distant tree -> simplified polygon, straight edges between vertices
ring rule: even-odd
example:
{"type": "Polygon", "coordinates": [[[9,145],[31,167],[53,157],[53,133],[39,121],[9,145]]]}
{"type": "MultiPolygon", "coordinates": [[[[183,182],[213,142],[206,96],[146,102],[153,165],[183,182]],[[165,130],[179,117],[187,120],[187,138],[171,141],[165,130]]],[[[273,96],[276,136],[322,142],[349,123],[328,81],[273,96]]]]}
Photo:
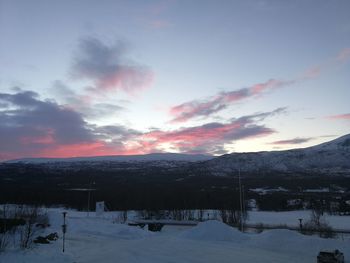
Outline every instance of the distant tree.
{"type": "Polygon", "coordinates": [[[336,236],[336,234],[333,229],[324,218],[323,212],[319,210],[313,209],[310,215],[310,219],[304,224],[302,229],[302,233],[305,234],[311,235],[317,233],[320,237],[327,238],[332,238],[336,236]]]}
{"type": "Polygon", "coordinates": [[[20,229],[20,246],[23,250],[24,249],[30,248],[33,242],[33,238],[35,233],[35,224],[37,220],[38,214],[38,210],[37,206],[32,208],[24,208],[23,215],[22,215],[26,221],[25,225],[20,229]]]}

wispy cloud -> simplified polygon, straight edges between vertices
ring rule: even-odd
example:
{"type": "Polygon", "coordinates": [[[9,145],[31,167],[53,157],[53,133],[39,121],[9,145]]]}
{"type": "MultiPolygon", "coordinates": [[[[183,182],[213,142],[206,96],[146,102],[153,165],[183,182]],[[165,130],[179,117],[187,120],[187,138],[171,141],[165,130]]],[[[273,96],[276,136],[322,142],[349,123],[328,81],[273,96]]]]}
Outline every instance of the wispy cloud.
{"type": "Polygon", "coordinates": [[[193,118],[202,117],[207,117],[214,113],[218,112],[224,109],[233,104],[248,98],[256,97],[260,96],[269,91],[291,85],[296,81],[286,81],[271,79],[262,83],[258,83],[246,88],[241,89],[228,92],[222,92],[206,100],[195,100],[178,105],[174,106],[170,109],[170,113],[173,118],[170,122],[184,122],[193,118]]]}
{"type": "Polygon", "coordinates": [[[147,133],[142,136],[143,140],[147,142],[152,148],[160,149],[163,147],[170,147],[177,151],[183,152],[196,153],[200,152],[203,153],[214,153],[218,151],[224,152],[224,144],[247,138],[257,137],[269,135],[275,132],[274,130],[258,123],[268,117],[285,112],[285,108],[279,108],[271,112],[267,112],[244,116],[236,119],[233,119],[226,123],[213,122],[198,126],[184,128],[173,131],[162,131],[160,130],[147,133]]]}
{"type": "Polygon", "coordinates": [[[0,158],[9,159],[23,157],[56,157],[89,156],[120,154],[135,154],[165,151],[169,151],[193,153],[225,153],[225,144],[231,144],[238,140],[269,135],[276,131],[266,126],[261,122],[267,118],[285,112],[285,108],[279,108],[270,112],[263,112],[232,119],[226,122],[213,122],[202,125],[167,131],[156,129],[147,132],[143,132],[120,125],[112,125],[100,126],[87,123],[81,113],[61,105],[52,100],[41,100],[37,93],[29,91],[19,91],[13,94],[0,93],[0,158]]]}
{"type": "Polygon", "coordinates": [[[342,50],[341,50],[337,56],[336,59],[339,62],[345,62],[349,60],[350,58],[350,48],[346,48],[342,50]]]}
{"type": "Polygon", "coordinates": [[[274,90],[282,88],[306,81],[318,77],[324,70],[341,62],[344,62],[350,59],[350,48],[344,48],[337,56],[326,63],[311,67],[303,72],[300,76],[293,79],[287,80],[270,79],[270,80],[260,83],[255,84],[249,87],[231,91],[219,93],[207,99],[195,100],[190,101],[171,107],[169,112],[172,118],[171,122],[175,123],[184,122],[196,118],[201,117],[205,118],[226,108],[249,98],[256,98],[274,90]]]}
{"type": "Polygon", "coordinates": [[[350,120],[350,113],[347,113],[345,114],[331,115],[326,117],[327,119],[334,120],[350,120]]]}
{"type": "Polygon", "coordinates": [[[114,90],[122,90],[129,93],[132,93],[150,86],[153,80],[153,72],[146,66],[140,64],[127,57],[128,51],[128,47],[125,42],[119,41],[112,45],[108,45],[93,37],[88,37],[80,40],[79,48],[71,68],[71,73],[74,78],[79,79],[85,79],[93,81],[95,89],[107,91],[114,90]]]}
{"type": "Polygon", "coordinates": [[[108,116],[115,116],[126,109],[121,105],[126,103],[117,100],[113,100],[113,104],[105,102],[95,102],[95,100],[102,101],[106,101],[106,99],[101,96],[94,96],[90,93],[85,91],[80,93],[75,91],[70,87],[60,80],[53,81],[52,91],[55,95],[59,99],[64,102],[64,107],[71,109],[80,113],[85,117],[89,119],[95,119],[108,116]]]}
{"type": "Polygon", "coordinates": [[[285,140],[281,140],[272,142],[269,144],[278,145],[291,145],[302,144],[310,141],[314,139],[316,138],[313,138],[309,137],[305,138],[298,137],[296,138],[285,140]]]}
{"type": "Polygon", "coordinates": [[[175,1],[169,0],[164,0],[153,3],[151,3],[145,11],[146,11],[144,15],[139,19],[142,23],[144,25],[148,26],[149,28],[157,30],[166,28],[172,25],[172,24],[169,19],[169,14],[168,16],[169,11],[172,7],[174,5],[175,1]]]}
{"type": "Polygon", "coordinates": [[[301,79],[305,80],[312,79],[318,77],[321,73],[324,67],[325,66],[319,65],[317,66],[315,66],[308,69],[304,72],[301,78],[301,79]]]}

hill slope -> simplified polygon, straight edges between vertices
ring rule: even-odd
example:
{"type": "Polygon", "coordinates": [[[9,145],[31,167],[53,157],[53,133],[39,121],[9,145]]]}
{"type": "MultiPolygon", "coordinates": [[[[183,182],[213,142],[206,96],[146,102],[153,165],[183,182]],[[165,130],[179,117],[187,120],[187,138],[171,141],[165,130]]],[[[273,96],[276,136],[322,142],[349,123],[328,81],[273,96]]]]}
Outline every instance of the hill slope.
{"type": "Polygon", "coordinates": [[[142,155],[130,155],[87,157],[63,158],[29,158],[7,161],[8,165],[13,163],[54,165],[60,167],[67,166],[78,167],[82,165],[96,166],[100,169],[104,169],[109,167],[107,163],[112,164],[119,167],[121,164],[123,169],[127,169],[136,165],[140,168],[150,166],[162,166],[177,167],[184,173],[192,172],[202,174],[203,171],[212,175],[230,175],[237,174],[239,169],[244,173],[251,175],[277,174],[295,174],[300,175],[307,174],[330,175],[341,175],[350,176],[350,133],[331,141],[318,145],[312,147],[282,151],[260,152],[236,153],[228,154],[216,157],[205,155],[197,155],[173,153],[157,153],[142,155]],[[183,162],[187,162],[190,166],[183,166],[183,162]],[[106,165],[101,165],[102,161],[106,165]]]}
{"type": "Polygon", "coordinates": [[[83,157],[61,158],[25,158],[6,161],[6,163],[34,163],[38,164],[43,163],[57,163],[62,162],[66,163],[83,162],[131,162],[135,161],[139,162],[168,161],[184,161],[191,162],[204,161],[212,159],[213,157],[208,155],[194,154],[165,153],[164,153],[150,153],[152,154],[138,155],[119,155],[105,156],[83,157]]]}
{"type": "Polygon", "coordinates": [[[267,172],[300,173],[336,174],[341,175],[350,175],[350,133],[332,141],[315,146],[307,148],[282,151],[260,152],[250,153],[235,153],[224,155],[214,159],[205,162],[205,168],[215,175],[224,175],[233,173],[237,173],[239,169],[243,172],[258,174],[263,174],[267,172]]]}

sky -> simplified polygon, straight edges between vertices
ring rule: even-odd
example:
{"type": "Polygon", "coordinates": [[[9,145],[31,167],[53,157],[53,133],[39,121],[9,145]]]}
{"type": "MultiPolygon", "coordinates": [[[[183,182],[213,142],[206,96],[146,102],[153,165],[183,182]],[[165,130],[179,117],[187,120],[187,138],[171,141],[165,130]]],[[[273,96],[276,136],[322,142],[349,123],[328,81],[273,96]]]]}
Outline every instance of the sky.
{"type": "Polygon", "coordinates": [[[25,157],[63,157],[142,154],[157,152],[169,152],[218,155],[235,152],[268,151],[307,147],[350,133],[350,0],[269,1],[261,0],[210,1],[200,0],[114,1],[68,0],[0,0],[0,161],[25,157]]]}

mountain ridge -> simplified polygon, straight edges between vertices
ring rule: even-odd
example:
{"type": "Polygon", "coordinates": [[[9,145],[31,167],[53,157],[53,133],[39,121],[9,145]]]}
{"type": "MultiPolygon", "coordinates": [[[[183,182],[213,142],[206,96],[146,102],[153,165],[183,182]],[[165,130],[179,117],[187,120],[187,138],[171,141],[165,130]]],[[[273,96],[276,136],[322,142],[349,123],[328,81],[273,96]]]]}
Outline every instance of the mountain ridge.
{"type": "Polygon", "coordinates": [[[132,167],[128,163],[133,163],[133,167],[138,163],[138,167],[145,167],[150,165],[162,167],[177,167],[184,170],[183,162],[187,162],[186,168],[205,172],[217,176],[236,175],[239,170],[247,174],[255,175],[271,173],[286,174],[300,174],[343,175],[350,176],[350,133],[330,141],[317,145],[309,147],[278,151],[271,151],[232,153],[216,157],[212,156],[196,154],[166,153],[154,153],[142,155],[122,155],[108,156],[86,157],[60,158],[27,158],[12,160],[2,163],[43,164],[63,166],[72,165],[77,166],[89,164],[104,169],[99,163],[108,162],[117,165],[125,163],[124,167],[132,167]]]}
{"type": "Polygon", "coordinates": [[[192,154],[170,153],[149,153],[151,154],[137,155],[116,155],[102,156],[80,157],[58,158],[23,158],[6,161],[2,163],[47,163],[70,162],[96,162],[103,161],[118,162],[141,161],[139,162],[156,161],[186,161],[190,162],[205,161],[214,158],[213,156],[201,154],[192,154]]]}
{"type": "Polygon", "coordinates": [[[317,145],[305,148],[301,148],[281,151],[265,151],[259,152],[237,153],[227,154],[205,162],[206,169],[216,175],[224,175],[236,173],[240,170],[247,173],[263,173],[267,172],[292,173],[296,173],[300,174],[305,173],[328,174],[350,175],[350,133],[334,140],[317,145]]]}

